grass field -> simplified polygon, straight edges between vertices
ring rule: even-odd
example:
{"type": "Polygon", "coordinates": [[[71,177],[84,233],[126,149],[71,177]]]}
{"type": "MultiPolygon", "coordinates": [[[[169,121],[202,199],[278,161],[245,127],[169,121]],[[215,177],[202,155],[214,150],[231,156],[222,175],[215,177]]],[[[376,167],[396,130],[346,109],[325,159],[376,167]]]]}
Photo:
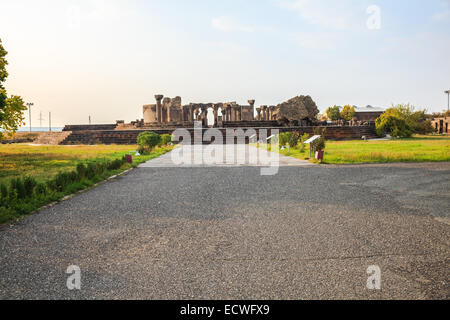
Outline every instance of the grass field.
{"type": "MultiPolygon", "coordinates": [[[[450,137],[438,136],[418,136],[408,139],[397,139],[386,141],[327,141],[325,152],[325,157],[323,163],[330,164],[379,163],[408,162],[439,162],[450,161],[450,137]]],[[[308,159],[310,155],[308,146],[302,154],[299,150],[288,149],[279,151],[281,154],[294,157],[301,159],[308,159]]]]}
{"type": "MultiPolygon", "coordinates": [[[[37,146],[25,144],[14,144],[12,145],[0,145],[0,183],[5,182],[13,178],[25,175],[34,177],[39,181],[45,181],[50,179],[60,172],[67,172],[75,169],[78,163],[83,163],[91,161],[100,161],[117,159],[128,153],[137,149],[136,145],[107,145],[85,146],[37,146]]],[[[152,159],[168,151],[171,147],[157,148],[151,155],[135,157],[135,162],[140,163],[152,159]]]]}

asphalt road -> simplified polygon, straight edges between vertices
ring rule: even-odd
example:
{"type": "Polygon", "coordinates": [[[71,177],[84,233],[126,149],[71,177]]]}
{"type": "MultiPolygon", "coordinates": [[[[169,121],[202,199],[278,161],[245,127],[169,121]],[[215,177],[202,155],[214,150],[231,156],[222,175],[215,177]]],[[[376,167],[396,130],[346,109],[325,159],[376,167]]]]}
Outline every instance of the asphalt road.
{"type": "Polygon", "coordinates": [[[450,224],[450,163],[426,164],[344,166],[283,166],[275,176],[261,176],[259,167],[222,167],[188,168],[143,167],[14,224],[0,229],[0,298],[7,299],[343,299],[450,299],[450,224]],[[68,291],[66,270],[72,264],[81,268],[81,290],[68,291]],[[367,290],[367,267],[378,265],[381,271],[381,290],[367,290]]]}

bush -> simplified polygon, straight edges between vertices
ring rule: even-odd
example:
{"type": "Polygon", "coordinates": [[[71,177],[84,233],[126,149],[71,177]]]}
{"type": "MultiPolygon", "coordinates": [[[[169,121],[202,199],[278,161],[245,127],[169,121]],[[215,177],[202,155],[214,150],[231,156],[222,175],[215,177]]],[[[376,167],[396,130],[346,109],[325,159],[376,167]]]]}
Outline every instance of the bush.
{"type": "Polygon", "coordinates": [[[95,165],[92,163],[88,163],[87,167],[86,168],[86,178],[91,179],[96,175],[95,169],[95,165]]]}
{"type": "Polygon", "coordinates": [[[2,199],[6,199],[8,196],[8,189],[6,185],[2,183],[0,185],[0,195],[2,199]]]}
{"type": "Polygon", "coordinates": [[[23,181],[24,185],[25,191],[26,196],[29,197],[33,195],[34,188],[36,187],[37,183],[37,182],[34,178],[26,176],[23,181]]]}
{"type": "Polygon", "coordinates": [[[79,163],[76,168],[77,173],[80,178],[86,178],[87,176],[87,169],[85,165],[81,163],[79,163]]]}
{"type": "Polygon", "coordinates": [[[11,180],[10,185],[10,195],[9,195],[11,199],[17,198],[18,199],[25,199],[27,196],[26,191],[23,180],[20,178],[15,178],[11,180]]]}
{"type": "Polygon", "coordinates": [[[385,132],[380,131],[381,134],[390,132],[393,137],[399,137],[403,138],[410,137],[413,133],[422,134],[429,134],[434,132],[431,122],[427,117],[425,109],[416,111],[414,107],[409,104],[399,104],[389,109],[383,114],[384,118],[378,122],[382,131],[383,126],[387,128],[385,132]]]}
{"type": "Polygon", "coordinates": [[[286,146],[288,143],[288,133],[280,133],[279,136],[279,146],[282,147],[286,146]]]}
{"type": "Polygon", "coordinates": [[[47,193],[47,189],[46,185],[42,183],[38,183],[36,186],[34,191],[35,195],[40,196],[42,196],[46,194],[47,193]]]}
{"type": "Polygon", "coordinates": [[[292,148],[296,148],[298,145],[298,141],[299,143],[300,136],[296,133],[289,132],[288,135],[288,145],[292,148]]]}
{"type": "Polygon", "coordinates": [[[67,173],[59,173],[55,176],[54,181],[54,187],[56,187],[55,189],[59,191],[63,191],[64,189],[70,182],[69,178],[67,173]]]}
{"type": "Polygon", "coordinates": [[[161,137],[161,145],[165,146],[172,142],[172,135],[167,134],[163,134],[161,137]]]}
{"type": "Polygon", "coordinates": [[[392,137],[397,138],[408,138],[412,136],[413,130],[408,124],[405,120],[393,115],[388,112],[383,113],[376,121],[376,129],[378,135],[382,135],[388,132],[392,137]]]}
{"type": "Polygon", "coordinates": [[[300,137],[300,152],[302,152],[302,154],[305,150],[305,143],[310,137],[310,135],[306,133],[304,134],[300,137]]]}
{"type": "Polygon", "coordinates": [[[321,151],[325,150],[326,146],[325,138],[326,136],[326,128],[320,129],[321,128],[317,128],[314,130],[314,134],[316,135],[320,135],[321,137],[314,142],[315,150],[317,151],[321,151]]]}
{"type": "Polygon", "coordinates": [[[142,147],[143,153],[143,154],[151,152],[152,149],[161,144],[162,140],[161,136],[160,135],[153,132],[142,132],[144,133],[140,133],[137,139],[137,142],[138,146],[142,147]]]}
{"type": "Polygon", "coordinates": [[[120,169],[124,162],[122,157],[122,159],[117,159],[108,163],[107,169],[110,170],[116,170],[120,169]]]}

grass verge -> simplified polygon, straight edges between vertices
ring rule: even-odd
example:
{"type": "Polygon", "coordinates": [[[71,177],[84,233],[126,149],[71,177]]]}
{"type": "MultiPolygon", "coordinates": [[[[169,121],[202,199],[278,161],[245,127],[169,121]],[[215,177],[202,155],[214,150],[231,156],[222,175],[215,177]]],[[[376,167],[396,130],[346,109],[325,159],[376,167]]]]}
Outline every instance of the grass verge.
{"type": "MultiPolygon", "coordinates": [[[[325,151],[324,164],[351,164],[374,163],[417,162],[446,162],[450,161],[450,137],[442,136],[414,136],[416,137],[405,139],[382,140],[368,141],[327,141],[325,151]]],[[[302,152],[298,149],[287,148],[284,150],[279,150],[280,154],[305,160],[316,161],[309,159],[310,155],[309,146],[302,152]]],[[[265,147],[264,145],[259,147],[265,147]]]]}

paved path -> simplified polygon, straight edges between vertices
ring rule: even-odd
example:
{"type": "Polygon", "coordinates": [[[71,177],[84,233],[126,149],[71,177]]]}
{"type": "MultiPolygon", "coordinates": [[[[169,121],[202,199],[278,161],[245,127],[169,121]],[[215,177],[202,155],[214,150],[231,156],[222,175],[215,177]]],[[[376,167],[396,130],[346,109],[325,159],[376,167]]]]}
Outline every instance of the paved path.
{"type": "Polygon", "coordinates": [[[450,163],[432,164],[342,166],[282,166],[276,176],[261,176],[258,167],[156,168],[139,168],[123,176],[0,230],[0,298],[17,299],[111,299],[125,298],[148,299],[344,299],[348,298],[371,299],[386,298],[449,299],[450,227],[449,223],[450,201],[450,163]],[[367,267],[377,264],[381,269],[382,291],[370,291],[366,289],[367,267]],[[68,291],[66,270],[69,265],[78,265],[82,272],[82,287],[80,291],[68,291]]]}
{"type": "Polygon", "coordinates": [[[211,151],[213,146],[195,146],[187,145],[181,146],[172,153],[168,153],[158,158],[152,160],[140,166],[141,168],[168,167],[233,167],[240,166],[247,167],[251,166],[256,167],[263,167],[273,165],[282,167],[289,166],[315,166],[311,162],[294,158],[271,152],[248,145],[220,145],[222,156],[215,157],[215,154],[211,151]],[[187,161],[182,161],[183,154],[188,154],[187,161]],[[206,157],[210,154],[213,161],[205,161],[206,157]],[[196,159],[201,159],[197,163],[196,159]]]}

